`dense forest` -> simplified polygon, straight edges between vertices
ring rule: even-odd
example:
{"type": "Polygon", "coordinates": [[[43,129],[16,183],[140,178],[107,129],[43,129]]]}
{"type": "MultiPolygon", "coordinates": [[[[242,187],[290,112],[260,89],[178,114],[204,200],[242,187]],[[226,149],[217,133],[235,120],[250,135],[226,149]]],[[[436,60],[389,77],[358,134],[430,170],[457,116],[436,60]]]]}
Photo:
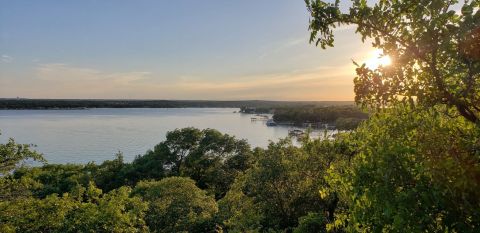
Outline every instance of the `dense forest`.
{"type": "Polygon", "coordinates": [[[354,130],[338,134],[335,138],[323,139],[303,138],[300,146],[295,146],[289,138],[270,143],[267,148],[251,148],[247,142],[211,129],[182,128],[169,132],[165,140],[130,163],[124,162],[121,154],[112,160],[97,164],[47,164],[32,146],[19,144],[12,139],[0,146],[0,232],[297,232],[480,232],[480,2],[476,0],[462,2],[460,11],[451,8],[459,1],[428,0],[408,1],[380,1],[375,4],[354,0],[348,12],[341,12],[338,0],[331,4],[319,0],[305,0],[310,14],[311,41],[324,48],[334,46],[333,28],[339,25],[353,25],[364,39],[372,39],[374,47],[379,48],[392,57],[394,65],[373,70],[358,64],[354,81],[357,104],[372,113],[354,130]],[[24,160],[36,160],[45,164],[38,167],[22,166],[24,160]]]}

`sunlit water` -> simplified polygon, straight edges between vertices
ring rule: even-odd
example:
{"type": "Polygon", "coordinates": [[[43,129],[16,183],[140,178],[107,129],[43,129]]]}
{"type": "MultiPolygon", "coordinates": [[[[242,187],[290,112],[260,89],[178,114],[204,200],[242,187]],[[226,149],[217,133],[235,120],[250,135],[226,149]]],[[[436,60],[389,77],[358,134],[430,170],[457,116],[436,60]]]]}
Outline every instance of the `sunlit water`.
{"type": "Polygon", "coordinates": [[[190,126],[202,129],[213,128],[241,139],[247,139],[252,146],[266,147],[271,139],[275,141],[288,135],[289,127],[267,127],[263,121],[251,122],[252,115],[233,113],[239,109],[211,108],[157,109],[105,109],[71,110],[0,110],[0,127],[1,133],[0,142],[5,142],[8,137],[13,137],[18,143],[31,143],[37,145],[36,150],[42,153],[49,163],[86,163],[92,161],[97,163],[114,158],[116,153],[120,150],[124,155],[125,161],[132,161],[136,155],[143,154],[164,139],[167,131],[190,126]]]}

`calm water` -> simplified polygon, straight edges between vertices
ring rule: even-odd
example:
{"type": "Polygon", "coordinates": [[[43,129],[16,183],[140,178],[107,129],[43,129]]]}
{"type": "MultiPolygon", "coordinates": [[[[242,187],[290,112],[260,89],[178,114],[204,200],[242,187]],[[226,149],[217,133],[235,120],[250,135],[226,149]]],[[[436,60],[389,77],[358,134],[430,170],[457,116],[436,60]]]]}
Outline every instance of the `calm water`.
{"type": "Polygon", "coordinates": [[[201,129],[212,128],[248,141],[253,146],[264,147],[268,145],[269,140],[276,140],[287,136],[289,127],[267,127],[264,122],[251,122],[252,115],[234,113],[238,109],[188,108],[184,109],[99,109],[77,110],[0,110],[0,127],[1,133],[0,142],[5,142],[8,137],[13,137],[18,143],[31,143],[37,145],[37,151],[41,152],[50,163],[86,163],[90,161],[101,162],[115,157],[116,152],[122,151],[126,161],[131,161],[136,155],[141,154],[165,139],[166,132],[179,128],[193,126],[201,129]]]}

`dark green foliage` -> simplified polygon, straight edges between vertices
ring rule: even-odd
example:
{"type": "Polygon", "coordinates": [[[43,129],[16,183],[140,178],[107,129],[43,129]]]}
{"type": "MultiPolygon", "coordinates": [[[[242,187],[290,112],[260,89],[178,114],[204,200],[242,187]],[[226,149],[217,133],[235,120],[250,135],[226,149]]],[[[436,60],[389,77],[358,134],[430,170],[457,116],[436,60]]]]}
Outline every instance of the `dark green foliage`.
{"type": "Polygon", "coordinates": [[[324,217],[320,214],[316,213],[309,213],[309,214],[305,216],[300,218],[298,227],[294,229],[293,233],[324,233],[326,232],[325,221],[324,217]]]}
{"type": "Polygon", "coordinates": [[[243,140],[238,140],[231,136],[221,133],[216,130],[210,129],[201,130],[193,128],[184,128],[175,130],[167,133],[166,140],[155,146],[154,151],[149,151],[143,156],[137,158],[128,169],[125,173],[128,179],[134,179],[132,183],[138,180],[147,179],[160,179],[166,176],[185,176],[194,179],[199,187],[207,190],[218,198],[222,197],[226,192],[237,174],[247,169],[251,162],[251,153],[249,145],[243,140]]]}
{"type": "Polygon", "coordinates": [[[243,189],[245,185],[245,177],[240,175],[225,196],[225,197],[218,201],[219,209],[219,217],[225,230],[229,232],[259,232],[262,228],[262,222],[264,222],[264,217],[260,207],[256,204],[252,198],[247,196],[244,192],[243,189]]]}
{"type": "Polygon", "coordinates": [[[124,163],[122,154],[118,152],[116,159],[112,160],[108,160],[97,166],[93,164],[86,165],[96,185],[104,191],[109,191],[127,184],[126,172],[131,165],[124,163]]]}
{"type": "Polygon", "coordinates": [[[180,175],[189,177],[195,180],[200,188],[208,190],[218,198],[223,197],[238,174],[250,167],[252,157],[250,147],[245,140],[238,140],[230,136],[211,129],[202,130],[203,137],[200,141],[197,149],[191,152],[185,161],[184,167],[180,171],[180,175]]]}
{"type": "Polygon", "coordinates": [[[65,165],[50,165],[50,164],[42,167],[24,168],[17,169],[13,175],[17,179],[29,179],[39,184],[32,191],[35,196],[42,198],[52,194],[58,194],[60,195],[64,193],[69,192],[78,185],[87,186],[91,178],[90,174],[86,166],[69,164],[65,165]]]}

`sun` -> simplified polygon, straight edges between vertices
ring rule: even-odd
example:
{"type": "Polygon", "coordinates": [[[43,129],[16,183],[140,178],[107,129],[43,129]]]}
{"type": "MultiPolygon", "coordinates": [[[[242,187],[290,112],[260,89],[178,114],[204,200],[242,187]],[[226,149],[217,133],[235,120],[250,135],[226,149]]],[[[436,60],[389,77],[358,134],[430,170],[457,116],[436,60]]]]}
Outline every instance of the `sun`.
{"type": "Polygon", "coordinates": [[[371,52],[370,51],[369,58],[365,61],[366,67],[372,70],[376,69],[380,67],[384,67],[388,66],[392,64],[392,60],[391,59],[388,55],[384,55],[382,50],[378,49],[377,49],[371,52]]]}

